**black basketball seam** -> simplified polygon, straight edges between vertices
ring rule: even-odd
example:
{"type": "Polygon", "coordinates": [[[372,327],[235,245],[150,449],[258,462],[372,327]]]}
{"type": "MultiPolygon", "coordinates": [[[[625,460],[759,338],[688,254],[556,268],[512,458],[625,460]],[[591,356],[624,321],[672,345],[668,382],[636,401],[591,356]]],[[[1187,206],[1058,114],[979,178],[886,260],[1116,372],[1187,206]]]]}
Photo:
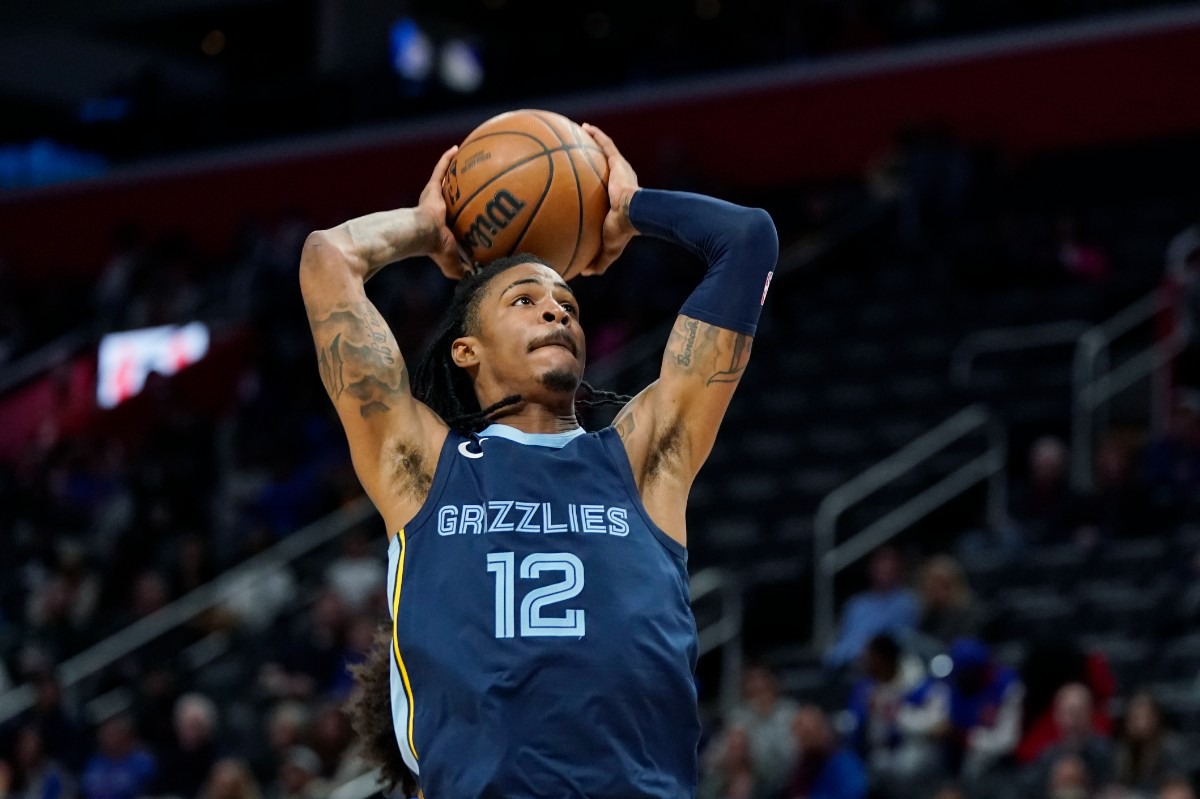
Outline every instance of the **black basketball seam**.
{"type": "MultiPolygon", "coordinates": [[[[461,206],[448,221],[448,227],[453,227],[469,203],[496,180],[514,169],[525,165],[538,158],[550,156],[556,152],[578,149],[575,145],[563,145],[555,148],[546,148],[543,152],[528,156],[519,161],[512,163],[509,167],[493,176],[487,181],[476,188],[471,194],[461,201],[461,206]]],[[[529,136],[540,144],[542,143],[534,137],[529,136]]]]}
{"type": "Polygon", "coordinates": [[[562,145],[566,145],[567,143],[550,122],[539,112],[528,112],[535,118],[548,128],[555,137],[562,145]]]}
{"type": "Polygon", "coordinates": [[[511,255],[518,251],[518,247],[532,224],[553,183],[554,169],[553,154],[546,154],[549,161],[549,169],[544,189],[541,196],[532,210],[525,225],[515,240],[507,255],[511,255]]]}
{"type": "MultiPolygon", "coordinates": [[[[582,237],[584,211],[583,206],[582,188],[576,165],[571,153],[567,151],[567,158],[571,168],[577,191],[577,232],[576,239],[570,259],[564,269],[564,273],[569,272],[577,257],[582,237]]],[[[565,147],[569,146],[566,141],[541,112],[530,112],[532,116],[544,124],[565,147]]],[[[582,143],[578,138],[577,126],[569,121],[569,128],[577,146],[582,147],[582,143]]]]}
{"type": "MultiPolygon", "coordinates": [[[[603,150],[593,144],[588,144],[582,140],[580,135],[581,129],[577,127],[572,127],[572,133],[573,137],[580,149],[598,151],[603,157],[603,150]]],[[[606,186],[606,181],[599,171],[585,154],[585,161],[600,182],[606,186]]]]}

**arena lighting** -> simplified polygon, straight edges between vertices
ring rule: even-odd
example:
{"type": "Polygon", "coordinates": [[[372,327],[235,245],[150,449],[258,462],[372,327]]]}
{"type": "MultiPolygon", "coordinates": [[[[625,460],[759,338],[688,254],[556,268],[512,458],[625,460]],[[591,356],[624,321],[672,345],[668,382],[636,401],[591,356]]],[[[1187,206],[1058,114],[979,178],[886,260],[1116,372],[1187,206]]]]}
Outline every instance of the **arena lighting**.
{"type": "Polygon", "coordinates": [[[183,325],[173,325],[107,334],[99,341],[97,399],[99,407],[110,409],[141,392],[150,373],[156,372],[167,377],[200,360],[209,350],[210,334],[208,327],[203,322],[193,322],[183,325]]]}
{"type": "Polygon", "coordinates": [[[484,69],[481,59],[473,47],[462,39],[454,38],[448,40],[441,49],[439,60],[439,75],[443,83],[453,91],[466,94],[477,91],[484,83],[484,69]]]}
{"type": "Polygon", "coordinates": [[[432,72],[434,64],[434,48],[429,36],[423,31],[413,19],[405,17],[396,21],[391,27],[389,40],[392,68],[403,79],[417,82],[424,81],[432,72]]]}

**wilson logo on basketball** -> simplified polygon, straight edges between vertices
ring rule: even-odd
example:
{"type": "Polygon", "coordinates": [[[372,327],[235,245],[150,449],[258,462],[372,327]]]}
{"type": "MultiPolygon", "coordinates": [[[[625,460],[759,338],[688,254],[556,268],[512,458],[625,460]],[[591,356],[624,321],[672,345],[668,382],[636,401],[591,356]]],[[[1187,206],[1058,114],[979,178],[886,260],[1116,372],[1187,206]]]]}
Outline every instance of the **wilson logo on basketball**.
{"type": "Polygon", "coordinates": [[[465,233],[462,244],[472,255],[477,248],[490,248],[495,237],[509,225],[526,206],[525,202],[520,201],[507,190],[500,189],[485,206],[482,213],[478,214],[465,233]]]}

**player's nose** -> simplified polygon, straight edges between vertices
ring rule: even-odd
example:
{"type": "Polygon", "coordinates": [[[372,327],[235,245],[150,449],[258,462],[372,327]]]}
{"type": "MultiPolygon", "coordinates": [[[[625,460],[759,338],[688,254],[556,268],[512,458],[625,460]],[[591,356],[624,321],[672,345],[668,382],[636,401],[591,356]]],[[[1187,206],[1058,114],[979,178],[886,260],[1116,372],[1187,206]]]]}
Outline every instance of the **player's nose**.
{"type": "Polygon", "coordinates": [[[547,309],[543,311],[543,317],[544,321],[552,323],[557,322],[565,326],[570,324],[570,314],[562,306],[555,303],[554,309],[547,309]]]}

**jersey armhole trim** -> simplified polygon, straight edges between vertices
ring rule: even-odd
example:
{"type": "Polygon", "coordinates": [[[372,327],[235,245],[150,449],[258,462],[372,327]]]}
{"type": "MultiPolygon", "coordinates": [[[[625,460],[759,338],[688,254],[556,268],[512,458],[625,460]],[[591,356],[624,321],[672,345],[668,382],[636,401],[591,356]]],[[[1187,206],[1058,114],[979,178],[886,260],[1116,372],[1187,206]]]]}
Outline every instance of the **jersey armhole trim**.
{"type": "Polygon", "coordinates": [[[622,445],[619,435],[612,426],[600,430],[597,434],[604,450],[620,476],[625,489],[637,511],[660,544],[671,554],[687,564],[687,548],[664,531],[653,521],[645,507],[637,488],[631,465],[622,445]]]}

